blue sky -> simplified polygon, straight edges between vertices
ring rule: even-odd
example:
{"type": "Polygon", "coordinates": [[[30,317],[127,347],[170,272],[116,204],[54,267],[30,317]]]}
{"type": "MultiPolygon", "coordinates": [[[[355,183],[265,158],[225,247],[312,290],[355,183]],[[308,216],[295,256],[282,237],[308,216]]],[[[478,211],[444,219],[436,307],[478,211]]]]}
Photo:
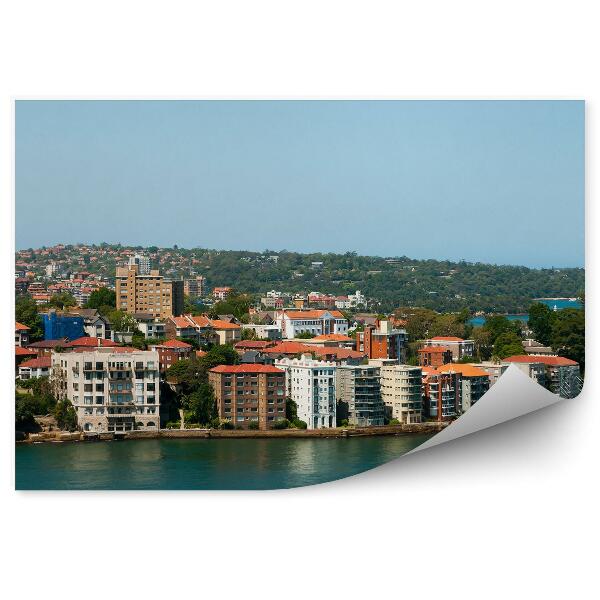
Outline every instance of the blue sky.
{"type": "Polygon", "coordinates": [[[403,101],[18,101],[16,108],[16,245],[18,249],[58,243],[96,242],[228,249],[318,251],[475,261],[533,266],[584,266],[584,102],[572,101],[485,102],[403,101]]]}

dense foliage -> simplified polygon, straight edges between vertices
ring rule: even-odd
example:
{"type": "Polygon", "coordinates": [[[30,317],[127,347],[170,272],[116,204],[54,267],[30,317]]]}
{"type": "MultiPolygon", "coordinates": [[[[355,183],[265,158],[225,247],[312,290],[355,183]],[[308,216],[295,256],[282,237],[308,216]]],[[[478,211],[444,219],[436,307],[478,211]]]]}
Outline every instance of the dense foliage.
{"type": "Polygon", "coordinates": [[[29,337],[30,335],[30,341],[34,342],[43,339],[44,336],[43,323],[42,319],[38,313],[39,309],[34,300],[28,295],[23,295],[16,298],[15,303],[15,320],[20,323],[30,328],[29,337]]]}

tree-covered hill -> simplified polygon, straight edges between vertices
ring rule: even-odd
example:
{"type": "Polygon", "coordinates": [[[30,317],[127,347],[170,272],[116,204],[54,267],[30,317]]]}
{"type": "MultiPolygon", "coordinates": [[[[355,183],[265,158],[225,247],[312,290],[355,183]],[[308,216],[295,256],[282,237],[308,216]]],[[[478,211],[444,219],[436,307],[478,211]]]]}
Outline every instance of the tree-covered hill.
{"type": "MultiPolygon", "coordinates": [[[[164,276],[177,277],[197,274],[206,276],[208,286],[232,286],[243,292],[258,294],[274,289],[284,292],[303,292],[316,291],[341,295],[360,290],[367,296],[378,301],[380,310],[390,310],[399,306],[420,306],[442,311],[453,311],[466,308],[473,312],[526,312],[534,297],[578,297],[584,291],[584,270],[580,268],[533,269],[517,266],[501,266],[488,264],[431,260],[415,260],[404,256],[388,258],[347,254],[320,253],[304,254],[295,252],[266,250],[259,252],[150,247],[146,249],[104,244],[100,246],[66,246],[43,256],[32,250],[30,259],[42,273],[44,264],[51,260],[56,261],[64,268],[85,266],[87,270],[114,277],[114,267],[133,250],[148,253],[155,268],[159,268],[164,276]]],[[[23,254],[18,254],[17,259],[23,260],[23,254]]]]}

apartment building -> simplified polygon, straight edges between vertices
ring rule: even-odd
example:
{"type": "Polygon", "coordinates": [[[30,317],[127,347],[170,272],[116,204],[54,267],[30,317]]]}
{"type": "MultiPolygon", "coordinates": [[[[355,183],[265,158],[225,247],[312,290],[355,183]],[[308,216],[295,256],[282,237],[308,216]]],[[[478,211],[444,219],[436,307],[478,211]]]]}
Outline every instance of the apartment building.
{"type": "Polygon", "coordinates": [[[158,270],[150,270],[148,274],[139,273],[139,265],[135,264],[127,267],[117,267],[115,280],[117,308],[130,314],[143,313],[162,318],[181,315],[183,311],[183,281],[167,281],[160,274],[158,270]]]}
{"type": "Polygon", "coordinates": [[[363,331],[357,331],[356,336],[356,350],[364,352],[369,359],[375,359],[390,358],[395,360],[399,363],[406,361],[406,351],[408,340],[408,336],[405,329],[393,329],[388,320],[380,320],[377,326],[370,325],[366,325],[363,331]]]}
{"type": "Polygon", "coordinates": [[[26,347],[29,343],[30,338],[29,336],[30,328],[18,322],[15,322],[15,346],[22,347],[26,347]]]}
{"type": "Polygon", "coordinates": [[[386,408],[386,416],[390,419],[396,419],[400,422],[406,424],[422,422],[423,396],[422,368],[403,364],[390,364],[392,360],[371,359],[368,364],[380,368],[380,376],[381,396],[386,408]]]}
{"type": "Polygon", "coordinates": [[[151,315],[140,313],[133,314],[133,316],[137,324],[138,329],[143,333],[145,339],[149,339],[154,338],[154,339],[166,337],[166,325],[164,321],[151,315]]]}
{"type": "Polygon", "coordinates": [[[293,339],[302,334],[308,333],[316,336],[330,334],[338,334],[347,335],[348,331],[348,321],[339,310],[285,310],[275,311],[274,322],[282,332],[283,339],[293,339]]]}
{"type": "Polygon", "coordinates": [[[574,398],[581,392],[583,385],[579,364],[575,361],[565,357],[541,355],[515,355],[504,359],[502,363],[514,364],[532,378],[546,387],[552,392],[564,398],[574,398]]]}
{"type": "Polygon", "coordinates": [[[184,360],[189,358],[192,356],[193,346],[180,340],[175,339],[171,339],[161,343],[149,345],[149,349],[157,352],[159,357],[159,368],[162,373],[167,370],[171,365],[180,360],[184,360]]]}
{"type": "Polygon", "coordinates": [[[439,421],[446,421],[454,419],[458,416],[461,404],[461,374],[455,371],[449,372],[441,372],[431,367],[423,367],[423,403],[424,415],[428,420],[439,421]]]}
{"type": "Polygon", "coordinates": [[[87,432],[118,432],[136,430],[158,430],[160,425],[160,414],[159,357],[156,351],[141,351],[130,348],[99,347],[95,349],[52,354],[52,369],[51,376],[60,398],[66,398],[71,401],[77,413],[78,427],[87,432]]]}
{"type": "Polygon", "coordinates": [[[455,361],[462,359],[464,357],[472,357],[474,354],[474,341],[452,336],[437,336],[426,341],[426,346],[441,346],[450,349],[452,353],[452,360],[455,361]]]}
{"type": "Polygon", "coordinates": [[[189,278],[184,280],[184,294],[188,296],[195,297],[203,297],[206,292],[206,278],[202,276],[197,276],[193,278],[189,278]]]}
{"type": "Polygon", "coordinates": [[[276,361],[275,365],[286,372],[286,383],[287,395],[296,403],[298,418],[307,423],[307,429],[331,428],[336,426],[336,366],[334,362],[314,360],[307,356],[296,359],[286,358],[276,361]]]}
{"type": "Polygon", "coordinates": [[[449,348],[442,346],[426,346],[417,350],[419,366],[426,367],[431,367],[436,368],[448,363],[451,363],[453,357],[452,352],[449,348]]]}
{"type": "Polygon", "coordinates": [[[219,418],[230,421],[234,426],[248,428],[252,422],[257,423],[260,430],[270,429],[274,423],[285,418],[285,372],[271,365],[255,364],[244,364],[242,365],[220,365],[210,370],[208,375],[210,383],[214,391],[219,418]]]}
{"type": "Polygon", "coordinates": [[[506,370],[509,366],[506,364],[493,362],[491,361],[483,361],[479,363],[472,363],[472,366],[476,367],[483,370],[488,374],[490,381],[490,386],[494,385],[500,377],[506,370]]]}
{"type": "Polygon", "coordinates": [[[487,372],[471,364],[460,364],[454,363],[441,366],[437,370],[444,373],[459,373],[461,376],[461,386],[460,403],[457,411],[461,414],[467,410],[481,398],[490,389],[490,378],[487,372]]]}
{"type": "Polygon", "coordinates": [[[218,301],[224,300],[230,295],[234,288],[230,287],[215,287],[213,290],[213,298],[218,301]]]}
{"type": "Polygon", "coordinates": [[[338,403],[338,420],[348,419],[349,424],[359,426],[379,426],[384,424],[385,406],[381,396],[380,375],[380,368],[369,365],[343,365],[337,367],[336,395],[338,403]]]}
{"type": "Polygon", "coordinates": [[[144,255],[139,254],[135,254],[129,258],[128,266],[131,267],[137,266],[139,275],[150,275],[151,265],[149,257],[144,255]]]}

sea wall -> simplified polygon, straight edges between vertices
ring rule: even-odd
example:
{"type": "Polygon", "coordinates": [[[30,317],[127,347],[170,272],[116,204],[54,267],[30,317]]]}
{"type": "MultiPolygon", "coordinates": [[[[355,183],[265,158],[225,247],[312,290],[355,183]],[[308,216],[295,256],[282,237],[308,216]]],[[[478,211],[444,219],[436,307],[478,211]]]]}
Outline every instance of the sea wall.
{"type": "Polygon", "coordinates": [[[372,427],[318,429],[314,430],[291,429],[262,431],[258,430],[179,429],[165,429],[157,431],[132,431],[115,434],[113,433],[55,432],[34,433],[27,435],[17,431],[16,441],[23,443],[84,441],[91,442],[117,439],[121,440],[170,438],[181,439],[230,439],[243,438],[247,439],[268,438],[330,438],[363,437],[389,435],[416,434],[432,434],[441,431],[449,423],[422,423],[420,424],[406,424],[372,427]]]}

